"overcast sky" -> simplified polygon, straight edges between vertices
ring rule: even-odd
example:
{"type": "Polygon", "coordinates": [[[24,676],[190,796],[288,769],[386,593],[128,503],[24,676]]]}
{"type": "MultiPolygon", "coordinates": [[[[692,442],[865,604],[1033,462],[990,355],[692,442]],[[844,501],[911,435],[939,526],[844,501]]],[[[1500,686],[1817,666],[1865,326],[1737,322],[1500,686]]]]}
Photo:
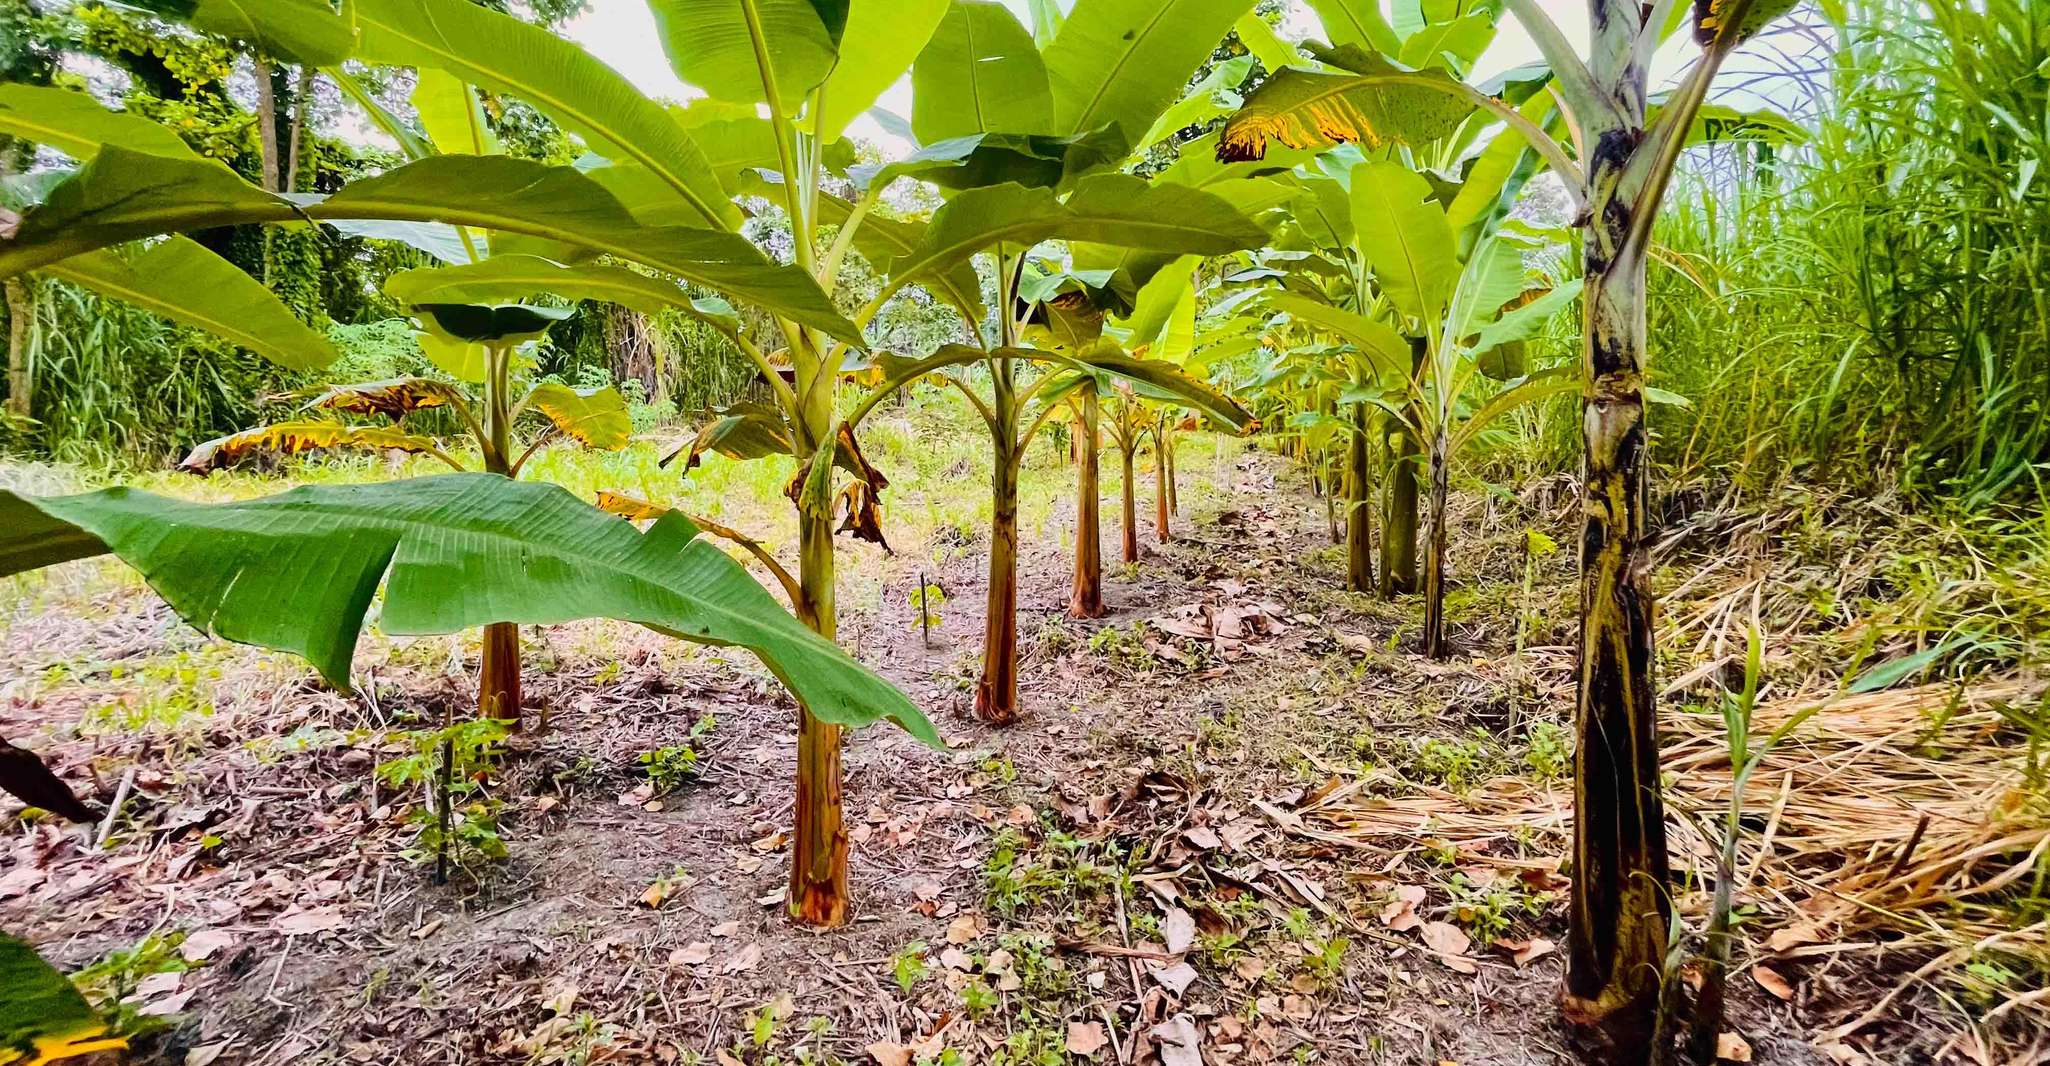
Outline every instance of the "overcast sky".
{"type": "MultiPolygon", "coordinates": [[[[679,99],[702,95],[681,83],[669,66],[647,5],[641,0],[590,0],[590,10],[567,27],[567,34],[649,94],[679,99]]],[[[1497,37],[1475,70],[1476,81],[1540,57],[1516,19],[1504,14],[1497,37]]],[[[1539,0],[1570,41],[1581,42],[1587,38],[1586,0],[1539,0]]],[[[1282,33],[1288,38],[1323,37],[1319,21],[1300,0],[1291,0],[1282,33]]],[[[1680,71],[1691,58],[1685,35],[1678,35],[1654,66],[1654,75],[1662,81],[1680,71]]],[[[864,116],[853,124],[849,133],[901,153],[909,147],[864,116]]],[[[908,118],[910,99],[908,77],[882,96],[880,105],[908,118]]],[[[1002,0],[1029,26],[1026,0],[1002,0]]],[[[1074,0],[1062,0],[1062,8],[1072,8],[1074,0]]]]}

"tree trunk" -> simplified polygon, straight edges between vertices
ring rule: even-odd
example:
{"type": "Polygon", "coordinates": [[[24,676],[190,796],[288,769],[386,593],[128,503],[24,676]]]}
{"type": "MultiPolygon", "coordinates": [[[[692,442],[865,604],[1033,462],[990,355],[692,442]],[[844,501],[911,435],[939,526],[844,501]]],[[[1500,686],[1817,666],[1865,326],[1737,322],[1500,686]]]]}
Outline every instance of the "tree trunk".
{"type": "Polygon", "coordinates": [[[1012,450],[999,446],[994,466],[993,506],[982,674],[975,693],[975,712],[982,721],[994,725],[1009,725],[1018,718],[1016,609],[1017,601],[1017,464],[1012,450]]]}
{"type": "Polygon", "coordinates": [[[522,694],[519,637],[517,624],[501,622],[486,625],[483,632],[478,695],[478,716],[505,719],[511,727],[517,728],[522,712],[522,694]]]}
{"type": "MultiPolygon", "coordinates": [[[[477,715],[505,720],[511,728],[518,729],[522,711],[521,671],[518,627],[515,623],[499,622],[485,625],[481,644],[477,715]]],[[[507,394],[509,349],[492,353],[486,385],[483,460],[487,472],[511,477],[510,399],[507,394]]]]}
{"type": "MultiPolygon", "coordinates": [[[[787,893],[789,912],[798,923],[825,928],[843,926],[850,916],[847,876],[848,838],[844,823],[841,783],[842,727],[820,721],[800,704],[791,874],[787,893]]],[[[803,620],[828,641],[836,638],[834,550],[831,520],[800,514],[800,585],[804,602],[799,612],[803,620]]]]}
{"type": "Polygon", "coordinates": [[[1,284],[9,321],[7,374],[8,388],[7,411],[12,415],[25,419],[33,417],[33,371],[30,363],[29,338],[34,312],[34,289],[20,277],[10,277],[1,284]]]}
{"type": "Polygon", "coordinates": [[[1136,530],[1136,512],[1134,486],[1135,468],[1134,458],[1137,442],[1133,441],[1129,447],[1121,443],[1122,479],[1122,527],[1121,558],[1124,563],[1136,563],[1139,558],[1138,536],[1136,530]]]}
{"type": "Polygon", "coordinates": [[[1168,452],[1170,445],[1167,439],[1168,431],[1164,425],[1156,428],[1154,436],[1156,497],[1155,520],[1157,542],[1165,544],[1173,541],[1170,519],[1171,506],[1168,482],[1168,452]]]}
{"type": "Polygon", "coordinates": [[[1371,593],[1375,587],[1372,560],[1371,535],[1371,500],[1367,434],[1368,416],[1365,404],[1356,404],[1353,413],[1353,431],[1349,435],[1347,487],[1348,491],[1346,537],[1349,591],[1371,593]]]}
{"type": "Polygon", "coordinates": [[[1582,583],[1576,719],[1574,858],[1564,1013],[1582,1043],[1611,1063],[1634,1066],[1652,1059],[1670,908],[1653,679],[1653,611],[1646,541],[1647,441],[1644,418],[1645,263],[1641,248],[1626,247],[1634,216],[1623,168],[1643,138],[1645,73],[1630,60],[1638,20],[1598,9],[1592,68],[1596,83],[1614,95],[1620,121],[1591,122],[1586,132],[1589,203],[1584,235],[1583,336],[1584,525],[1580,548],[1582,583]]]}
{"type": "Polygon", "coordinates": [[[302,65],[299,69],[294,91],[288,145],[285,155],[285,167],[281,182],[283,191],[296,192],[301,162],[301,148],[311,103],[314,68],[309,65],[302,65]]]}
{"type": "Polygon", "coordinates": [[[255,78],[257,89],[256,122],[258,128],[260,155],[260,184],[267,192],[279,192],[279,152],[276,91],[274,83],[275,72],[268,61],[259,58],[256,63],[255,78]]]}
{"type": "Polygon", "coordinates": [[[1165,449],[1166,489],[1171,516],[1180,516],[1175,444],[1172,430],[1170,430],[1165,449]]]}
{"type": "MultiPolygon", "coordinates": [[[[1420,437],[1413,431],[1397,422],[1395,432],[1396,441],[1389,470],[1382,556],[1381,593],[1385,597],[1418,591],[1417,554],[1419,475],[1424,451],[1420,437]]],[[[1428,344],[1424,338],[1411,338],[1412,382],[1421,379],[1428,354],[1428,344]]],[[[1408,405],[1411,424],[1422,425],[1421,407],[1413,401],[1408,405]]]]}
{"type": "Polygon", "coordinates": [[[1092,387],[1081,393],[1081,412],[1075,440],[1079,448],[1077,483],[1077,516],[1073,582],[1069,614],[1078,618],[1102,617],[1105,611],[1102,595],[1098,421],[1099,417],[1099,400],[1092,387]]]}
{"type": "MultiPolygon", "coordinates": [[[[1337,518],[1335,493],[1328,491],[1321,493],[1326,506],[1327,532],[1332,544],[1342,543],[1343,536],[1337,518]]],[[[1328,473],[1317,473],[1313,467],[1312,483],[1316,484],[1321,481],[1327,490],[1331,487],[1328,473]]],[[[1320,466],[1324,462],[1320,456],[1320,466]]]]}
{"type": "Polygon", "coordinates": [[[1423,653],[1431,659],[1443,659],[1447,654],[1444,627],[1444,585],[1448,536],[1446,515],[1449,491],[1449,444],[1445,427],[1441,424],[1434,433],[1429,456],[1429,503],[1427,515],[1425,557],[1425,621],[1423,637],[1423,653]]]}

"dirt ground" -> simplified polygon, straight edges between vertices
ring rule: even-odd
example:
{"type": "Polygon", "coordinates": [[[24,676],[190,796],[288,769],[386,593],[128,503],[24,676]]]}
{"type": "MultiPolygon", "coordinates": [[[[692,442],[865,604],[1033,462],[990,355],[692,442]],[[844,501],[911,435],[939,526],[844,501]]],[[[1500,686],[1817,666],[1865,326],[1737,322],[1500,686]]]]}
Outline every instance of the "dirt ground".
{"type": "MultiPolygon", "coordinates": [[[[528,632],[529,698],[547,725],[518,737],[488,791],[503,801],[507,857],[434,885],[428,868],[403,859],[420,794],[381,785],[373,768],[465,699],[474,644],[367,639],[360,695],[336,695],[294,660],[205,640],[133,582],[93,583],[87,613],[17,618],[0,646],[0,727],[105,805],[132,767],[132,789],[104,851],[89,827],[18,823],[0,845],[0,922],[71,971],[156,936],[157,949],[104,978],[168,1025],[138,1042],[138,1061],[180,1063],[852,1063],[1271,1062],[1512,1064],[1574,1061],[1555,1022],[1565,888],[1555,839],[1502,841],[1497,862],[1411,839],[1364,850],[1308,831],[1293,811],[1363,762],[1411,766],[1456,789],[1487,762],[1557,774],[1557,721],[1570,710],[1570,552],[1547,561],[1530,596],[1493,498],[1461,496],[1455,546],[1454,660],[1432,664],[1411,653],[1418,605],[1345,594],[1322,503],[1272,455],[1256,453],[1184,476],[1217,481],[1162,545],[1146,520],[1144,561],[1118,568],[1115,499],[1105,508],[1107,619],[1065,619],[1068,550],[1026,534],[1021,603],[1026,721],[996,732],[966,714],[982,620],[979,546],[965,544],[934,577],[949,596],[929,645],[907,600],[913,566],[892,566],[879,609],[843,622],[842,640],[926,706],[952,747],[936,752],[885,726],[855,735],[846,756],[855,923],[832,933],[796,930],[783,919],[795,708],[756,665],[606,622],[528,632]],[[698,777],[656,796],[639,770],[639,753],[684,742],[706,714],[698,777]],[[1513,655],[1518,611],[1539,616],[1513,655]]],[[[1857,985],[1785,1003],[1738,975],[1731,1028],[1757,1063],[1831,1062],[1804,1038],[1855,1000],[1857,985]]],[[[1863,1061],[1924,1061],[1895,1021],[1854,1038],[1863,1061]]],[[[1553,492],[1530,504],[1564,544],[1570,499],[1553,492]]]]}

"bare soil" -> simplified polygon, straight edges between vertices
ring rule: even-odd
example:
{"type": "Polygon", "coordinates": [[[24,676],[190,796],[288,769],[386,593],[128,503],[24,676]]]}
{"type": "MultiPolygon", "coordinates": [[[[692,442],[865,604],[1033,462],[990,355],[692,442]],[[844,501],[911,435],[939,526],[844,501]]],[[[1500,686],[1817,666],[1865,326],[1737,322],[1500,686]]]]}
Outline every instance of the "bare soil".
{"type": "MultiPolygon", "coordinates": [[[[1026,721],[995,732],[966,715],[982,621],[980,553],[967,545],[934,575],[950,597],[929,645],[906,599],[920,566],[892,561],[879,611],[843,622],[844,641],[928,707],[952,747],[936,752],[885,726],[855,735],[846,757],[855,923],[831,933],[792,928],[782,916],[796,710],[758,667],[601,622],[528,633],[530,704],[547,722],[517,738],[495,782],[510,856],[439,884],[404,858],[419,797],[378,786],[372,768],[402,750],[398,731],[432,726],[466,699],[474,645],[367,640],[361,695],[336,695],[293,660],[205,641],[135,583],[95,598],[89,615],[19,618],[0,647],[0,727],[105,805],[131,767],[134,785],[105,851],[90,828],[20,823],[0,845],[0,923],[72,970],[157,933],[183,932],[189,970],[138,976],[132,1002],[170,1024],[138,1042],[138,1061],[179,1063],[882,1062],[1271,1062],[1512,1064],[1574,1061],[1554,1020],[1564,934],[1557,840],[1511,843],[1533,872],[1516,876],[1415,840],[1366,851],[1306,835],[1289,811],[1345,764],[1413,760],[1428,737],[1453,761],[1476,729],[1518,759],[1534,726],[1570,713],[1570,553],[1541,566],[1528,651],[1512,656],[1524,564],[1507,531],[1537,520],[1566,543],[1567,494],[1538,492],[1507,522],[1500,499],[1463,496],[1456,505],[1454,659],[1431,664],[1412,653],[1418,604],[1347,595],[1321,503],[1275,457],[1254,453],[1225,468],[1183,473],[1217,480],[1205,512],[1181,515],[1173,543],[1157,544],[1147,516],[1141,565],[1117,569],[1116,499],[1105,502],[1107,619],[1066,619],[1067,548],[1025,536],[1021,601],[1026,721]],[[702,715],[715,714],[698,779],[657,798],[642,789],[638,753],[681,742],[702,715]],[[112,708],[157,715],[146,728],[96,729],[112,708]],[[149,693],[169,686],[213,710],[163,710],[149,693]]],[[[1841,1001],[1779,1002],[1739,975],[1732,1024],[1758,1063],[1826,1062],[1801,1039],[1841,1001]]]]}

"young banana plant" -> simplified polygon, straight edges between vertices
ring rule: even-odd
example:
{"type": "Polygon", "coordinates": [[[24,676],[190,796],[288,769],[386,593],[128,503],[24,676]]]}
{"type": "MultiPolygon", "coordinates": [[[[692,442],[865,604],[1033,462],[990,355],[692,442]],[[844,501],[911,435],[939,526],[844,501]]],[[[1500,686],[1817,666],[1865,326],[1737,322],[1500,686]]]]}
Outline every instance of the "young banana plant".
{"type": "MultiPolygon", "coordinates": [[[[633,429],[624,399],[614,388],[578,389],[556,382],[533,383],[516,392],[517,350],[572,314],[570,310],[512,304],[493,306],[427,302],[415,306],[424,346],[440,367],[475,389],[474,393],[443,379],[415,377],[327,386],[312,393],[303,410],[328,416],[279,422],[225,436],[197,446],[179,466],[200,475],[260,452],[294,454],[317,450],[346,449],[428,454],[459,471],[466,468],[440,440],[406,430],[405,419],[416,411],[440,408],[453,412],[468,434],[484,472],[515,478],[540,447],[558,436],[600,450],[618,450],[628,445],[633,429]],[[521,447],[514,428],[529,411],[543,416],[543,428],[521,447]],[[351,426],[333,415],[383,416],[389,423],[351,426]]],[[[518,629],[512,622],[494,622],[484,626],[479,671],[477,714],[518,723],[522,708],[518,629]]]]}
{"type": "MultiPolygon", "coordinates": [[[[833,369],[825,350],[864,343],[861,328],[836,308],[822,286],[815,223],[822,213],[816,180],[841,128],[892,81],[943,14],[944,0],[839,5],[657,2],[653,6],[680,74],[712,95],[712,104],[681,118],[580,48],[539,27],[461,0],[362,0],[334,13],[301,5],[197,5],[187,17],[202,28],[262,36],[265,54],[320,65],[407,149],[411,161],[327,195],[281,196],[244,181],[216,162],[201,160],[165,128],[76,99],[32,108],[0,107],[0,128],[20,124],[85,165],[0,233],[0,280],[36,269],[73,278],[243,341],[250,315],[108,251],[113,245],[161,234],[240,224],[314,222],[429,246],[468,291],[441,294],[431,302],[500,303],[542,292],[698,312],[765,368],[790,423],[792,447],[808,455],[830,440],[833,369]],[[587,168],[557,167],[490,154],[482,139],[445,155],[475,123],[467,85],[526,100],[595,150],[587,168]],[[779,174],[797,241],[793,264],[773,263],[740,234],[739,174],[757,166],[779,174]],[[392,120],[340,70],[342,60],[417,68],[426,82],[461,87],[419,107],[438,144],[392,120]],[[784,384],[723,304],[705,305],[672,277],[771,314],[798,375],[784,384]],[[601,254],[654,272],[594,263],[601,254]],[[837,64],[843,41],[863,62],[837,64]]],[[[790,906],[800,920],[829,925],[846,920],[845,835],[838,804],[839,730],[876,719],[838,700],[822,708],[802,700],[796,840],[790,906]]],[[[832,530],[823,518],[806,514],[800,525],[805,617],[831,636],[832,530]]],[[[172,240],[159,248],[190,259],[188,243],[172,240]]],[[[288,348],[291,338],[248,337],[248,342],[288,348]]]]}
{"type": "MultiPolygon", "coordinates": [[[[1586,457],[1582,611],[1577,694],[1576,819],[1565,1014],[1580,1041],[1602,1062],[1633,1066],[1653,1060],[1670,905],[1655,719],[1652,612],[1645,535],[1647,493],[1644,281],[1653,224],[1680,153],[1697,135],[1697,115],[1722,64],[1746,39],[1794,6],[1785,0],[1587,0],[1593,39],[1583,60],[1536,0],[1505,0],[1543,55],[1553,85],[1549,92],[1567,114],[1571,142],[1558,141],[1507,99],[1422,66],[1414,55],[1361,54],[1314,70],[1280,71],[1250,97],[1219,143],[1226,159],[1258,159],[1271,139],[1299,148],[1334,139],[1421,147],[1438,141],[1479,108],[1499,120],[1560,178],[1573,208],[1583,265],[1582,426],[1586,457]],[[1686,25],[1703,51],[1681,86],[1650,114],[1647,71],[1661,43],[1686,25]]],[[[1382,54],[1401,46],[1373,10],[1379,40],[1366,43],[1382,54]]]]}

